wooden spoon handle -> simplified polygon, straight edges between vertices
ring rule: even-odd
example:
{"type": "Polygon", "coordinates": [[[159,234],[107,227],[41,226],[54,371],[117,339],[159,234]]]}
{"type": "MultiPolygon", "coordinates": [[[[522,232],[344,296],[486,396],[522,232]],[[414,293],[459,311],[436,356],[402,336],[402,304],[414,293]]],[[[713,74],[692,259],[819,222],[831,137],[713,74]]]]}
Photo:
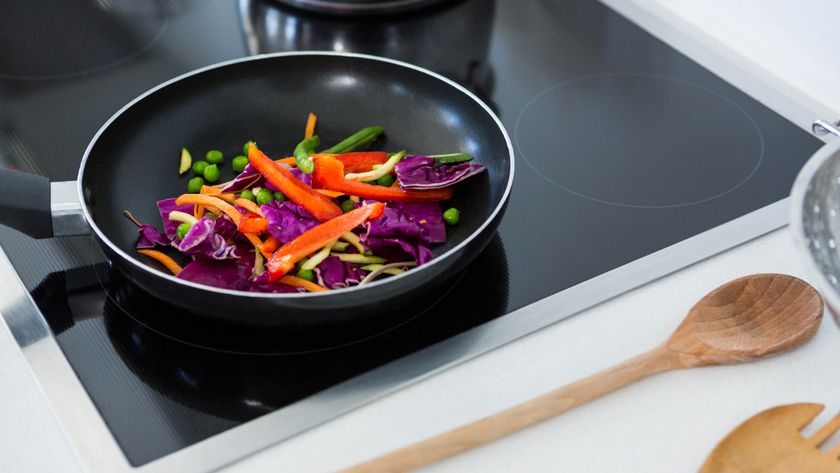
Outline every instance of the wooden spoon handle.
{"type": "Polygon", "coordinates": [[[606,370],[505,410],[466,425],[438,435],[345,470],[347,472],[402,472],[438,461],[518,431],[567,411],[653,374],[679,367],[678,361],[673,354],[664,347],[659,347],[606,370]]]}

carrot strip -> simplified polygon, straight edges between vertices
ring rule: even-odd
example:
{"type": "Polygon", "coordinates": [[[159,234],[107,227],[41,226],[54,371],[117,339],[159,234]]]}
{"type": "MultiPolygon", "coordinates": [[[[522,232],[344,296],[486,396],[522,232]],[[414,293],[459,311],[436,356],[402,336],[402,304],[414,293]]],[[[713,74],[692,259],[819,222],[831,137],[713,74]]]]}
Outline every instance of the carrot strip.
{"type": "Polygon", "coordinates": [[[380,218],[386,207],[382,202],[366,205],[343,214],[306,231],[274,252],[268,262],[269,278],[272,282],[283,276],[294,267],[294,264],[310,254],[321,249],[329,243],[337,239],[365,221],[380,218]]]}
{"type": "Polygon", "coordinates": [[[131,213],[131,212],[126,209],[122,211],[126,217],[134,223],[137,227],[141,227],[142,225],[131,213]]]}
{"type": "Polygon", "coordinates": [[[233,202],[237,205],[246,209],[247,210],[264,218],[264,215],[261,209],[257,204],[247,199],[239,198],[233,202]]]}
{"type": "Polygon", "coordinates": [[[217,197],[201,194],[183,194],[176,199],[176,205],[193,204],[193,205],[198,204],[215,207],[230,218],[238,226],[241,216],[241,214],[231,205],[217,197]]]}
{"type": "Polygon", "coordinates": [[[221,189],[222,187],[204,184],[201,188],[200,193],[202,194],[206,194],[215,195],[221,193],[221,189]]]}
{"type": "Polygon", "coordinates": [[[156,250],[146,249],[138,249],[138,253],[142,254],[155,260],[162,264],[168,270],[176,276],[182,271],[182,267],[169,256],[161,252],[156,250]]]}
{"type": "Polygon", "coordinates": [[[291,200],[304,208],[320,221],[327,221],[342,214],[341,209],[329,198],[318,193],[298,179],[287,169],[277,164],[269,158],[255,146],[250,146],[249,151],[249,162],[269,181],[291,200]]]}
{"type": "Polygon", "coordinates": [[[260,249],[260,251],[266,258],[270,258],[273,252],[269,251],[266,251],[263,243],[257,235],[252,233],[242,233],[255,247],[260,249]]]}
{"type": "Polygon", "coordinates": [[[306,124],[305,133],[304,139],[309,139],[314,135],[315,125],[316,127],[317,116],[313,113],[309,113],[306,124]]]}
{"type": "Polygon", "coordinates": [[[194,217],[197,219],[203,218],[202,217],[204,213],[204,206],[199,204],[193,206],[194,217]]]}
{"type": "Polygon", "coordinates": [[[217,197],[229,203],[233,203],[237,199],[236,194],[232,193],[221,193],[218,187],[212,186],[208,186],[204,185],[201,189],[200,193],[217,197]]]}
{"type": "Polygon", "coordinates": [[[313,282],[308,281],[304,279],[293,276],[284,276],[279,279],[279,282],[292,286],[301,287],[305,289],[309,292],[319,292],[326,291],[328,289],[313,282]]]}

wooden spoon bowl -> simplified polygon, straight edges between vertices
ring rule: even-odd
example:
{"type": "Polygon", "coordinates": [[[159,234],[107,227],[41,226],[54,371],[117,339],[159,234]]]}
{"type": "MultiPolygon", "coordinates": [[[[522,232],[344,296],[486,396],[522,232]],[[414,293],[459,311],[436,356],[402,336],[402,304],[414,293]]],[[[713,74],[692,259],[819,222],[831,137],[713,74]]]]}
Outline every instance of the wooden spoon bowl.
{"type": "Polygon", "coordinates": [[[804,281],[791,276],[776,274],[758,274],[740,278],[726,283],[705,296],[693,306],[682,323],[666,343],[667,349],[680,355],[681,364],[686,367],[713,364],[728,364],[742,362],[795,348],[809,340],[817,330],[823,313],[823,300],[815,289],[804,281]]]}

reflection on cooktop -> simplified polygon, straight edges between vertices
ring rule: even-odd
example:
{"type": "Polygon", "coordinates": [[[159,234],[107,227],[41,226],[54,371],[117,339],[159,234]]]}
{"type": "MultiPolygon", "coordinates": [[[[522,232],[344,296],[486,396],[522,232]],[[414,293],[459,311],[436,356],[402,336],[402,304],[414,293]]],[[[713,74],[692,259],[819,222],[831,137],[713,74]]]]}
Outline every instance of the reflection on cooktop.
{"type": "MultiPolygon", "coordinates": [[[[238,0],[241,20],[251,54],[301,50],[329,50],[341,52],[362,52],[401,60],[427,68],[457,81],[478,95],[493,108],[491,97],[494,85],[494,75],[487,59],[495,10],[495,0],[477,0],[446,2],[420,11],[386,17],[347,17],[309,13],[280,6],[277,2],[262,0],[238,0]]],[[[347,2],[352,3],[378,3],[374,2],[347,2]]]]}
{"type": "Polygon", "coordinates": [[[19,79],[51,79],[86,74],[114,66],[140,54],[160,38],[167,24],[167,0],[136,2],[128,0],[89,0],[77,1],[55,0],[29,0],[17,2],[5,2],[0,15],[0,44],[14,44],[19,47],[0,47],[0,76],[19,79]]]}
{"type": "Polygon", "coordinates": [[[515,125],[515,135],[522,157],[543,179],[573,194],[602,203],[631,207],[657,208],[690,205],[712,200],[735,190],[753,176],[760,165],[764,154],[764,141],[757,124],[744,109],[723,95],[708,88],[688,81],[655,75],[622,73],[587,76],[563,82],[539,94],[524,107],[515,125]]]}

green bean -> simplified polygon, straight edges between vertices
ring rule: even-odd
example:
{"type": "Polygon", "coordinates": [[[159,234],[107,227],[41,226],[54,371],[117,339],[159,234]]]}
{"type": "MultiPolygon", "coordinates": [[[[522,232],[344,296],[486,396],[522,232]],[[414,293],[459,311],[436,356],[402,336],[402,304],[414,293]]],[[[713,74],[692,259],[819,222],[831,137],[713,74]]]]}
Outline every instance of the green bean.
{"type": "Polygon", "coordinates": [[[362,129],[327,150],[323,151],[323,153],[341,154],[355,150],[374,141],[384,130],[384,128],[380,126],[371,126],[362,129]]]}
{"type": "Polygon", "coordinates": [[[394,180],[393,176],[389,174],[386,174],[376,180],[376,184],[377,184],[384,187],[389,187],[393,184],[394,180]]]}
{"type": "Polygon", "coordinates": [[[314,160],[310,155],[314,153],[315,149],[320,143],[319,136],[315,135],[298,143],[294,150],[294,155],[297,166],[302,172],[309,174],[314,171],[314,160]]]}
{"type": "Polygon", "coordinates": [[[472,156],[468,154],[464,153],[450,153],[452,154],[430,155],[427,156],[435,159],[436,164],[442,164],[457,163],[464,162],[472,160],[472,156]]]}

